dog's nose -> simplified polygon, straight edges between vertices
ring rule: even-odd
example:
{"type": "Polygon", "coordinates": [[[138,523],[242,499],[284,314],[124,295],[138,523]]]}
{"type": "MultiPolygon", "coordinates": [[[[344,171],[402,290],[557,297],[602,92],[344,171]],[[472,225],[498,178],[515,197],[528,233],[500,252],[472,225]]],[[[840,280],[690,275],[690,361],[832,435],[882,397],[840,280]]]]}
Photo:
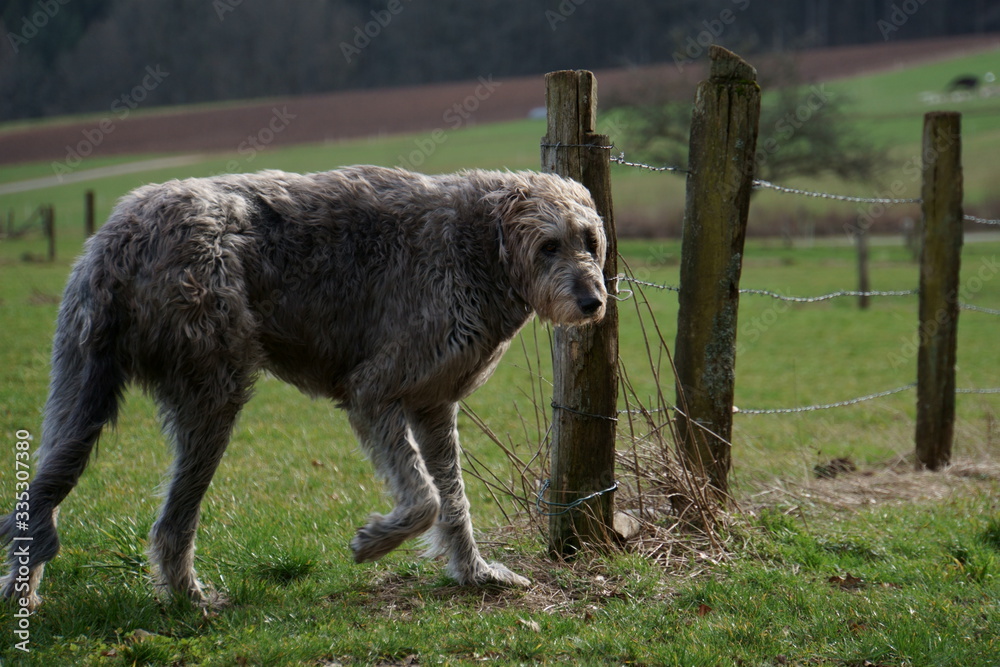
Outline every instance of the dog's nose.
{"type": "Polygon", "coordinates": [[[603,304],[603,300],[602,299],[592,296],[581,298],[578,302],[578,306],[584,315],[591,315],[598,311],[603,304]]]}

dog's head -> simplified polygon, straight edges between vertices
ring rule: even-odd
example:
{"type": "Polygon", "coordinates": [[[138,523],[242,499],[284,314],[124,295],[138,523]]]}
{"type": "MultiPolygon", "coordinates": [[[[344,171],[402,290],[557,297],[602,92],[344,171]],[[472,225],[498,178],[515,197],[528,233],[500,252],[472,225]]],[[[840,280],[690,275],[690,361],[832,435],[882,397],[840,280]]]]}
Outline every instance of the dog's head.
{"type": "Polygon", "coordinates": [[[490,194],[500,226],[501,260],[507,268],[515,290],[542,318],[557,324],[580,324],[599,321],[604,315],[608,296],[603,274],[608,245],[603,226],[588,190],[577,182],[554,175],[523,172],[509,175],[507,187],[490,194]]]}

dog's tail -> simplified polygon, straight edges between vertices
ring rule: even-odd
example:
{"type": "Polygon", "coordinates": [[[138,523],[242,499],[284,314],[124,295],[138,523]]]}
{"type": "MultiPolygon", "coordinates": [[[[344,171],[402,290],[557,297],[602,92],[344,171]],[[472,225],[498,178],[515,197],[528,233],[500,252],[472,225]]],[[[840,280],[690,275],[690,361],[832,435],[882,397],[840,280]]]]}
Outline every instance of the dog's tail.
{"type": "Polygon", "coordinates": [[[75,267],[68,282],[60,309],[53,349],[50,385],[42,429],[42,442],[37,452],[35,476],[27,483],[17,485],[18,503],[14,512],[0,520],[0,544],[11,542],[9,560],[12,570],[4,581],[0,594],[10,596],[13,574],[24,564],[31,570],[53,558],[60,548],[54,521],[55,510],[77,483],[104,426],[116,420],[119,404],[127,379],[125,366],[118,354],[123,314],[116,302],[116,287],[98,234],[88,245],[88,251],[75,267]]]}

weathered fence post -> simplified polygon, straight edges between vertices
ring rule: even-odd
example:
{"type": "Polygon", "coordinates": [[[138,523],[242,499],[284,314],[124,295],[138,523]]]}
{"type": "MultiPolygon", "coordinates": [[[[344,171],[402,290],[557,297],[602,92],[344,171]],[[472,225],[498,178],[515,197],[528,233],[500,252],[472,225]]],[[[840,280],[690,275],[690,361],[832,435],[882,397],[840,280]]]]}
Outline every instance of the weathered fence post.
{"type": "Polygon", "coordinates": [[[49,205],[43,208],[42,217],[42,221],[44,233],[48,241],[48,261],[53,262],[56,257],[55,220],[54,205],[49,205]]]}
{"type": "Polygon", "coordinates": [[[858,291],[860,292],[858,305],[860,309],[865,310],[869,308],[870,304],[870,299],[869,295],[870,289],[869,255],[868,228],[860,219],[855,230],[855,241],[857,250],[858,266],[858,291]]]}
{"type": "Polygon", "coordinates": [[[726,49],[713,45],[710,50],[711,65],[709,79],[698,85],[692,117],[685,213],[683,230],[678,322],[674,359],[677,373],[677,425],[687,468],[707,477],[720,500],[728,494],[728,474],[731,464],[731,444],[736,332],[741,268],[751,188],[760,108],[760,92],[754,68],[726,49]]]}
{"type": "Polygon", "coordinates": [[[955,403],[955,370],[959,305],[959,276],[963,231],[963,178],[961,162],[961,114],[953,112],[933,112],[925,115],[923,142],[922,228],[923,232],[920,273],[918,374],[916,432],[916,456],[919,467],[936,470],[947,465],[950,460],[953,436],[955,403]]]}
{"type": "Polygon", "coordinates": [[[85,194],[85,239],[90,237],[95,232],[95,205],[94,190],[87,190],[85,194]]]}
{"type": "MultiPolygon", "coordinates": [[[[607,544],[612,532],[616,414],[618,383],[618,317],[616,301],[609,298],[605,318],[599,323],[576,327],[555,326],[552,354],[554,368],[552,449],[549,494],[552,511],[549,526],[549,551],[556,556],[571,556],[585,544],[607,544]],[[593,496],[574,507],[565,507],[588,496],[593,496]]],[[[595,76],[589,71],[559,71],[546,75],[547,135],[542,139],[542,170],[578,180],[589,189],[605,225],[608,245],[604,276],[610,294],[616,292],[617,252],[610,183],[610,138],[595,133],[597,100],[595,76]]]]}

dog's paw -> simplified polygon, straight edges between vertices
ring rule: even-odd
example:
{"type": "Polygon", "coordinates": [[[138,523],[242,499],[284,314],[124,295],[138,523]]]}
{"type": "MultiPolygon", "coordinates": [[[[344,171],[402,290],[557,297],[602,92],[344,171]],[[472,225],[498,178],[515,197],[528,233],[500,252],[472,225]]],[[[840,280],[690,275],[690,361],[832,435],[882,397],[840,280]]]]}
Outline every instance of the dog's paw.
{"type": "Polygon", "coordinates": [[[203,609],[206,614],[213,612],[219,611],[230,606],[231,602],[227,594],[218,590],[211,586],[203,586],[200,599],[192,600],[195,604],[203,609]]]}
{"type": "Polygon", "coordinates": [[[379,515],[373,515],[369,524],[361,528],[350,542],[350,546],[356,563],[362,563],[377,560],[399,546],[409,535],[390,531],[386,529],[387,519],[379,515]]]}
{"type": "Polygon", "coordinates": [[[433,526],[439,512],[440,504],[436,500],[423,503],[397,507],[389,515],[372,514],[369,523],[360,529],[350,543],[355,562],[361,563],[376,560],[395,549],[408,540],[422,534],[433,526]]]}
{"type": "Polygon", "coordinates": [[[12,607],[19,607],[26,608],[29,612],[33,612],[37,611],[42,602],[42,598],[33,589],[26,594],[22,591],[16,591],[13,581],[9,585],[0,583],[0,597],[3,603],[12,607]]]}
{"type": "Polygon", "coordinates": [[[496,585],[508,587],[528,587],[532,584],[529,579],[515,573],[503,565],[495,562],[489,563],[481,560],[468,568],[449,568],[449,574],[458,582],[466,585],[485,586],[496,585]]]}
{"type": "Polygon", "coordinates": [[[0,579],[0,599],[10,606],[26,608],[30,612],[37,611],[42,601],[36,590],[40,576],[36,574],[26,579],[17,579],[17,572],[13,571],[0,579]],[[27,582],[27,591],[23,586],[27,582]]]}

